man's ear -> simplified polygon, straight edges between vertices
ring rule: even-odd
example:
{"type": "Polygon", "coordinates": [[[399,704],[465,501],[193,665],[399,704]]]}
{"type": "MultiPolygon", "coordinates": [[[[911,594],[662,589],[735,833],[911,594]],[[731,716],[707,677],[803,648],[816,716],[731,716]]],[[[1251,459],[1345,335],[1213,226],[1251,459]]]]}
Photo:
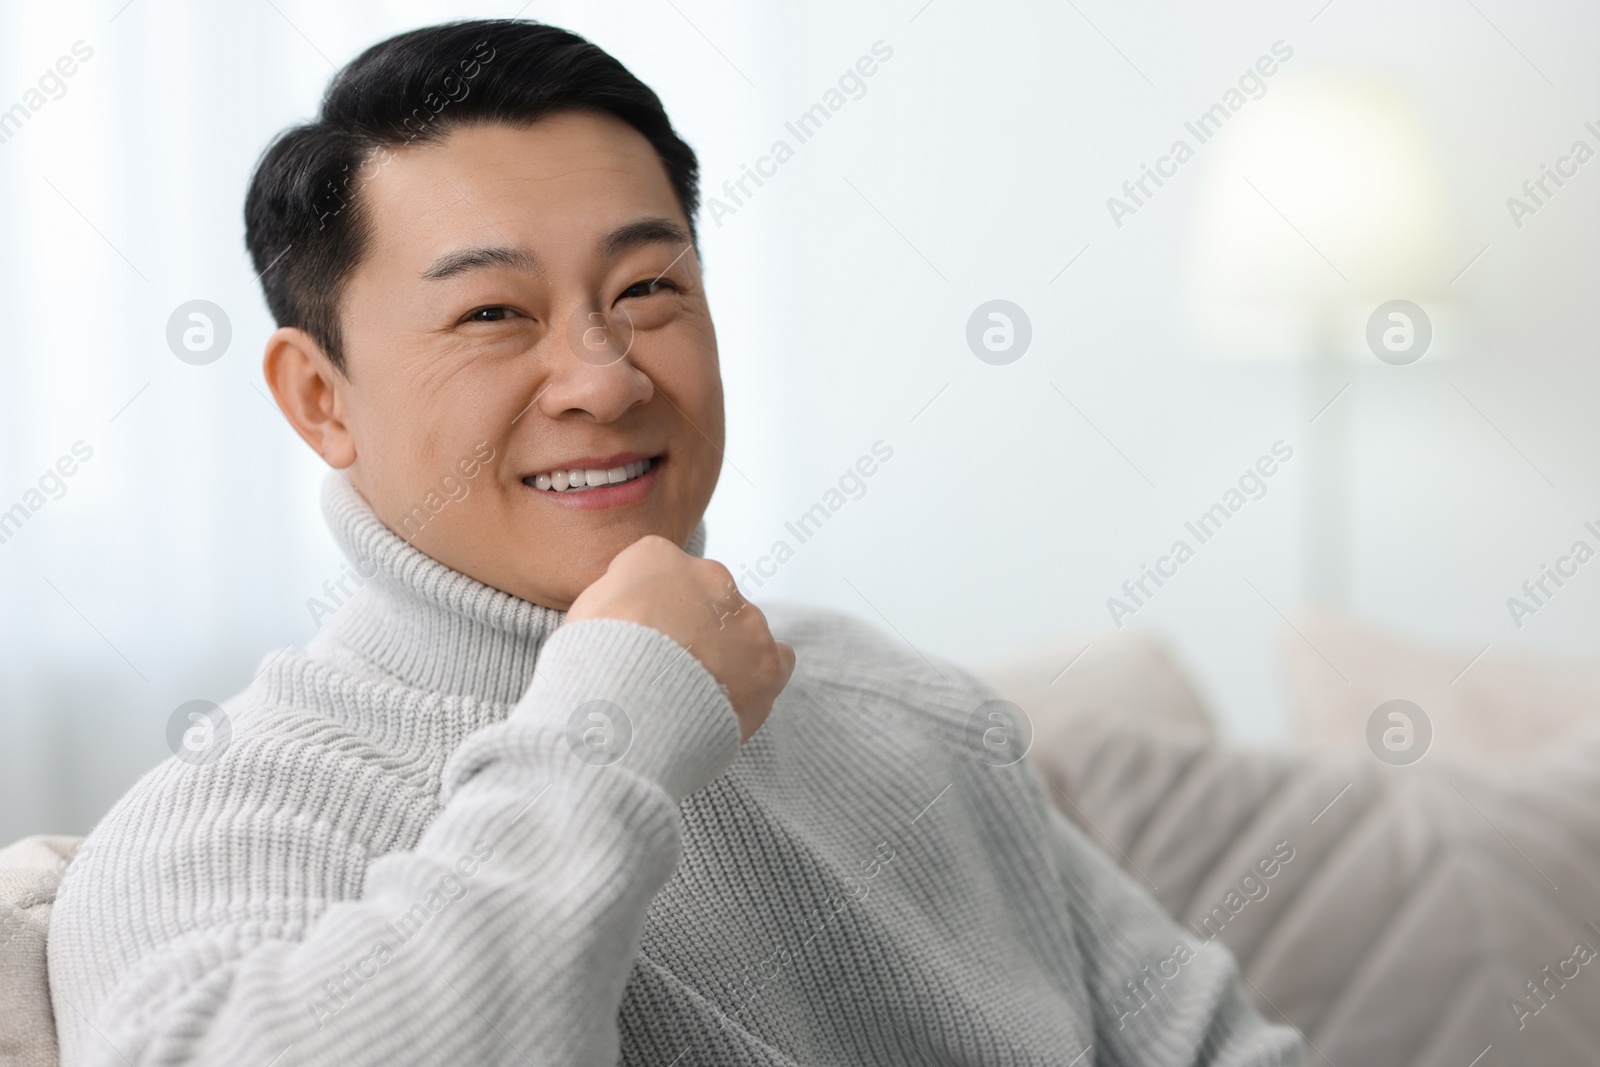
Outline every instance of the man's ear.
{"type": "Polygon", "coordinates": [[[335,469],[348,468],[357,458],[354,440],[346,421],[349,381],[331,362],[316,341],[300,328],[284,327],[275,331],[267,340],[263,363],[264,375],[280,409],[298,434],[335,469]]]}

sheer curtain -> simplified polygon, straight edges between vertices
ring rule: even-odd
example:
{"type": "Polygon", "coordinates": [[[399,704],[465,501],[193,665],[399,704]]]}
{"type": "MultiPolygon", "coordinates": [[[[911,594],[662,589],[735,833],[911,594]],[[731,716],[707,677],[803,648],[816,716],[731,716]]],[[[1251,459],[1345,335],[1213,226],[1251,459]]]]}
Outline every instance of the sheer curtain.
{"type": "MultiPolygon", "coordinates": [[[[315,631],[306,603],[342,562],[321,521],[316,499],[322,462],[295,437],[270,400],[259,370],[261,343],[272,328],[244,250],[241,207],[249,172],[273,133],[312,114],[332,69],[384,36],[429,22],[517,13],[461,4],[367,3],[340,7],[282,0],[220,5],[188,0],[118,0],[71,11],[69,5],[8,5],[0,14],[0,107],[22,104],[0,143],[0,183],[5,239],[0,249],[0,301],[6,325],[0,388],[1,509],[20,505],[0,537],[0,841],[37,831],[83,832],[136,777],[167,755],[167,718],[189,699],[221,700],[245,687],[264,655],[315,631]],[[182,332],[214,330],[210,352],[188,352],[182,332]],[[198,299],[221,310],[194,321],[179,309],[198,299]]],[[[522,13],[576,29],[611,49],[657,87],[696,143],[736,136],[739,117],[757,101],[730,99],[740,79],[670,5],[623,5],[601,19],[578,4],[539,4],[522,13]],[[672,61],[678,50],[693,52],[688,65],[672,61]]],[[[720,46],[747,51],[757,32],[730,12],[719,23],[720,46]]]]}

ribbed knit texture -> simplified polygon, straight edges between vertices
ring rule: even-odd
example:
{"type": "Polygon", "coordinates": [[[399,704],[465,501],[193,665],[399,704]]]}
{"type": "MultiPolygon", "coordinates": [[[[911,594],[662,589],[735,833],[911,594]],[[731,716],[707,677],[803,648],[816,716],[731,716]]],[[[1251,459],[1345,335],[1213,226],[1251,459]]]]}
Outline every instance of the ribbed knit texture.
{"type": "Polygon", "coordinates": [[[1028,763],[995,767],[968,719],[992,695],[968,675],[840,615],[768,607],[775,632],[795,645],[799,667],[764,727],[742,747],[728,699],[696,659],[660,632],[614,620],[576,622],[452,572],[388,531],[342,477],[329,475],[324,510],[353,563],[378,570],[305,647],[268,656],[251,687],[225,704],[233,736],[212,762],[167,761],[146,775],[94,829],[61,885],[48,945],[52,990],[65,1067],[125,1065],[690,1064],[1300,1064],[1298,1036],[1265,1024],[1240,995],[1231,956],[1183,931],[1053,809],[1028,763]],[[578,741],[597,699],[620,709],[632,739],[621,759],[605,764],[578,741]]]}

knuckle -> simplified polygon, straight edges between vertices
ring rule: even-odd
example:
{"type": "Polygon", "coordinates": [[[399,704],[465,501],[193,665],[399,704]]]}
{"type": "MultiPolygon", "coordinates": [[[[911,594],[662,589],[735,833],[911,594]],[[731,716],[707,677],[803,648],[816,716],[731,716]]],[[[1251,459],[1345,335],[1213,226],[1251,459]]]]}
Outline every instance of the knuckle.
{"type": "Polygon", "coordinates": [[[652,569],[670,565],[675,546],[665,538],[652,534],[640,538],[618,555],[617,559],[630,566],[652,569]]]}
{"type": "Polygon", "coordinates": [[[642,553],[654,556],[668,554],[675,546],[666,538],[656,534],[647,534],[639,539],[636,543],[642,553]]]}
{"type": "Polygon", "coordinates": [[[720,590],[733,583],[733,578],[730,570],[721,562],[714,560],[702,560],[702,572],[708,580],[712,581],[720,590]]]}
{"type": "Polygon", "coordinates": [[[776,647],[773,641],[767,618],[760,608],[750,601],[746,601],[740,612],[741,618],[745,620],[745,625],[750,628],[758,635],[765,638],[771,649],[772,654],[776,655],[776,647]]]}

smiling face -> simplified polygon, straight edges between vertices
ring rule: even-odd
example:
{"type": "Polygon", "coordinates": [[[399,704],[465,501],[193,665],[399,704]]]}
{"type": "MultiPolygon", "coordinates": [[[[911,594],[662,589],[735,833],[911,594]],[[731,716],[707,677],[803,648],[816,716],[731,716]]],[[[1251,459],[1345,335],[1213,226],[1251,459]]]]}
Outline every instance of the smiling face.
{"type": "Polygon", "coordinates": [[[624,547],[651,533],[685,545],[710,500],[719,475],[724,437],[723,402],[714,330],[686,219],[656,153],[644,136],[611,115],[564,111],[527,126],[478,125],[456,128],[438,143],[397,149],[359,191],[370,238],[339,304],[347,377],[335,370],[303,330],[282,328],[269,340],[265,370],[279,402],[298,431],[334,466],[343,469],[386,525],[439,562],[524,599],[564,610],[624,547]]]}

